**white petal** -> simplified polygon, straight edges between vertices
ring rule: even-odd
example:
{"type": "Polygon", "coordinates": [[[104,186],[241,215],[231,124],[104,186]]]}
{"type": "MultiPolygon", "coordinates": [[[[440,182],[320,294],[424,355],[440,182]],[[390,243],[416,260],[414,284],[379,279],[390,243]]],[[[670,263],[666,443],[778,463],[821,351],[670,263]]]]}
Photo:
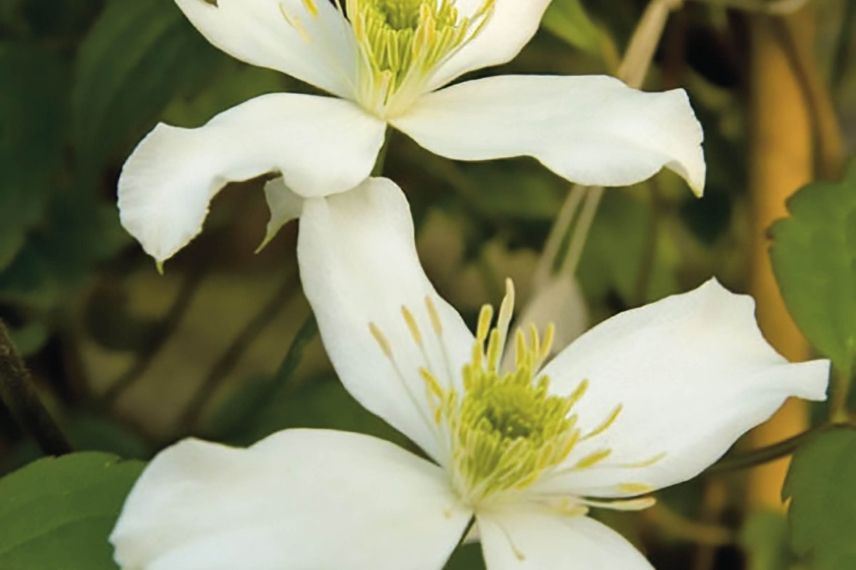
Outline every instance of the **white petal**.
{"type": "Polygon", "coordinates": [[[160,262],[172,256],[200,232],[212,198],[228,182],[246,180],[271,171],[280,171],[288,187],[302,196],[314,196],[350,190],[369,175],[384,138],[385,126],[349,102],[331,98],[292,94],[270,94],[255,98],[222,113],[201,128],[187,129],[160,124],[138,145],[124,166],[119,182],[119,205],[122,224],[142,245],[147,252],[160,262]]]}
{"type": "Polygon", "coordinates": [[[266,228],[266,234],[256,253],[260,252],[276,235],[283,226],[290,222],[299,218],[302,211],[304,199],[290,190],[285,184],[282,178],[277,178],[266,183],[264,189],[265,196],[271,215],[266,228]]]}
{"type": "Polygon", "coordinates": [[[175,0],[179,7],[195,27],[215,46],[236,58],[253,65],[277,70],[312,84],[341,97],[350,98],[353,93],[353,81],[355,76],[356,50],[348,24],[332,3],[326,0],[218,0],[215,4],[206,0],[175,0]],[[314,15],[309,6],[315,7],[314,15]]]}
{"type": "MultiPolygon", "coordinates": [[[[473,70],[505,63],[513,59],[529,41],[537,31],[544,13],[552,0],[496,0],[493,14],[478,36],[436,70],[430,85],[432,90],[443,86],[463,74],[473,70]]],[[[461,15],[472,15],[481,8],[486,0],[457,0],[455,4],[461,15]]]]}
{"type": "Polygon", "coordinates": [[[653,570],[652,566],[629,542],[617,533],[604,525],[587,517],[563,515],[536,505],[523,505],[508,506],[499,512],[479,513],[478,522],[487,570],[653,570]]]}
{"type": "Polygon", "coordinates": [[[604,76],[501,76],[462,83],[422,97],[402,116],[391,122],[431,152],[457,160],[481,160],[531,156],[570,181],[586,185],[609,186],[630,185],[647,179],[665,166],[685,178],[696,193],[701,195],[704,186],[705,164],[701,145],[703,134],[684,90],[675,90],[663,93],[646,93],[629,88],[617,79],[604,76]]]}
{"type": "Polygon", "coordinates": [[[473,343],[473,337],[455,310],[440,298],[426,277],[417,257],[411,213],[404,195],[394,182],[374,177],[355,190],[325,199],[307,199],[301,218],[298,242],[298,257],[303,288],[315,314],[326,350],[344,385],[358,401],[412,439],[433,457],[442,462],[445,456],[439,445],[424,382],[419,373],[419,368],[426,367],[445,385],[457,381],[462,363],[468,359],[473,343]],[[422,349],[415,343],[402,314],[403,305],[411,312],[422,336],[422,349]],[[432,299],[442,326],[442,336],[435,335],[425,300],[432,299]],[[370,331],[370,323],[377,327],[388,344],[391,358],[386,356],[380,344],[370,331]]]}
{"type": "Polygon", "coordinates": [[[547,366],[543,373],[549,375],[557,392],[569,393],[585,378],[591,384],[575,408],[583,434],[600,426],[620,403],[623,407],[613,424],[601,434],[581,443],[568,459],[569,466],[600,449],[612,449],[611,455],[591,468],[571,470],[538,483],[533,492],[560,492],[599,497],[618,497],[638,494],[646,488],[660,488],[692,478],[719,458],[740,435],[770,417],[790,395],[818,401],[824,399],[828,378],[829,361],[814,361],[791,365],[764,340],[754,319],[754,303],[749,296],[733,295],[713,279],[692,292],[673,296],[612,318],[583,335],[547,366]]]}
{"type": "Polygon", "coordinates": [[[436,466],[383,440],[350,433],[319,430],[288,430],[273,435],[246,450],[188,439],[160,453],[148,466],[130,494],[110,539],[115,548],[115,559],[123,568],[154,570],[249,570],[325,568],[439,569],[454,548],[470,517],[470,511],[457,505],[444,472],[436,466]]]}

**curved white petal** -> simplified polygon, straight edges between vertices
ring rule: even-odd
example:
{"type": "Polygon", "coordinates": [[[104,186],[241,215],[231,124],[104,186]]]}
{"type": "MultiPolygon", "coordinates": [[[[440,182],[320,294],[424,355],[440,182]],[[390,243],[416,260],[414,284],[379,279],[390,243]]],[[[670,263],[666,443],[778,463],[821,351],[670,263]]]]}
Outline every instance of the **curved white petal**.
{"type": "Polygon", "coordinates": [[[568,459],[568,467],[599,451],[609,449],[612,454],[587,469],[568,468],[564,473],[548,477],[534,486],[532,492],[556,492],[599,497],[625,497],[688,480],[718,459],[743,433],[769,418],[790,395],[819,401],[825,398],[829,366],[828,360],[790,364],[765,341],[754,319],[754,303],[750,297],[732,294],[713,279],[692,292],[673,296],[611,318],[580,337],[544,369],[555,391],[568,394],[585,378],[590,386],[575,407],[583,433],[598,429],[620,404],[622,409],[604,432],[581,443],[568,459]]]}
{"type": "Polygon", "coordinates": [[[200,232],[212,198],[228,182],[246,180],[271,171],[280,171],[288,187],[302,196],[316,196],[350,190],[369,175],[384,138],[385,125],[345,100],[294,94],[270,94],[255,98],[222,113],[200,128],[186,129],[160,124],[142,140],[125,164],[119,180],[119,206],[122,224],[156,260],[162,261],[172,256],[200,232]]]}
{"type": "Polygon", "coordinates": [[[425,366],[443,383],[456,382],[463,362],[467,360],[474,341],[471,334],[456,311],[439,297],[425,275],[417,257],[410,208],[402,192],[390,179],[372,178],[353,191],[323,199],[306,200],[301,218],[298,242],[298,258],[304,291],[314,311],[326,350],[344,385],[358,401],[409,437],[440,462],[444,462],[444,454],[436,436],[436,425],[427,398],[427,388],[418,371],[425,366]],[[419,330],[421,346],[417,345],[402,313],[402,306],[406,306],[419,330]],[[438,337],[426,304],[426,298],[430,298],[442,329],[438,337]],[[373,335],[369,326],[377,327],[373,335]]]}
{"type": "MultiPolygon", "coordinates": [[[[494,12],[479,34],[435,71],[430,84],[432,90],[447,84],[463,74],[473,70],[505,63],[513,59],[531,39],[537,31],[544,13],[552,0],[495,0],[494,12]]],[[[482,8],[486,0],[456,0],[455,4],[461,15],[472,15],[482,8]]]]}
{"type": "Polygon", "coordinates": [[[523,504],[506,507],[499,511],[478,514],[478,523],[487,570],[654,570],[649,562],[627,540],[606,526],[588,517],[563,515],[538,505],[523,504]]]}
{"type": "Polygon", "coordinates": [[[553,171],[571,181],[585,185],[608,186],[630,185],[647,179],[665,166],[685,178],[696,193],[702,195],[705,176],[705,165],[701,144],[704,135],[683,89],[660,93],[647,93],[631,89],[617,79],[605,76],[500,76],[462,83],[422,97],[404,115],[393,120],[393,125],[410,136],[420,145],[437,154],[459,160],[479,160],[532,156],[553,171]]]}
{"type": "Polygon", "coordinates": [[[266,247],[284,225],[299,218],[302,211],[304,199],[289,189],[285,184],[282,178],[277,178],[266,183],[264,189],[265,196],[271,215],[267,225],[265,237],[255,253],[257,253],[266,247]]]}
{"type": "Polygon", "coordinates": [[[358,434],[319,430],[288,430],[273,435],[246,450],[188,439],[163,451],[150,463],[130,494],[110,539],[115,548],[115,559],[123,568],[154,570],[248,570],[324,568],[439,569],[454,548],[470,517],[470,512],[459,506],[442,469],[385,441],[358,434]]]}
{"type": "Polygon", "coordinates": [[[344,98],[352,98],[356,60],[356,47],[347,22],[331,2],[318,0],[217,0],[216,4],[207,0],[175,0],[178,6],[194,26],[215,46],[234,57],[250,64],[280,71],[344,98]]]}

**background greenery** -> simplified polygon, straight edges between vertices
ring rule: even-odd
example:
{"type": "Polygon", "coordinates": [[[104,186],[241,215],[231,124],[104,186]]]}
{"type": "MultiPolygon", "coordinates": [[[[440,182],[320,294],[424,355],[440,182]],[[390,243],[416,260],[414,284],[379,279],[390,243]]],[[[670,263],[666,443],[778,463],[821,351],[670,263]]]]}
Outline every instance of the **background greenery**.
{"type": "MultiPolygon", "coordinates": [[[[259,255],[253,255],[268,217],[259,181],[235,185],[216,199],[203,236],[168,263],[164,277],[118,224],[115,189],[118,170],[134,145],[159,120],[183,126],[199,126],[216,113],[259,93],[312,90],[278,73],[242,65],[208,45],[169,0],[1,0],[0,19],[0,315],[32,371],[37,390],[76,451],[93,452],[26,464],[44,455],[7,406],[0,405],[0,473],[15,473],[0,480],[0,569],[112,568],[105,536],[144,459],[189,433],[241,445],[286,427],[306,426],[356,430],[406,443],[399,434],[358,406],[337,382],[322,351],[296,276],[294,224],[259,255]]],[[[576,273],[586,304],[568,308],[593,323],[621,310],[691,288],[714,274],[735,291],[750,291],[757,204],[750,191],[766,148],[753,127],[776,96],[775,81],[753,42],[767,41],[791,63],[806,90],[811,126],[807,135],[814,150],[814,176],[829,181],[803,189],[790,205],[793,217],[773,228],[775,271],[793,317],[816,350],[835,361],[837,393],[846,396],[856,357],[856,165],[842,183],[840,166],[856,141],[856,3],[846,0],[817,0],[789,21],[710,3],[690,2],[670,18],[646,88],[686,87],[703,124],[709,177],[705,198],[697,201],[676,176],[665,173],[637,187],[606,192],[576,273]],[[759,26],[777,30],[772,40],[756,33],[759,26]]],[[[828,427],[826,406],[812,411],[818,436],[803,438],[785,492],[793,504],[790,526],[781,510],[752,501],[747,470],[724,469],[659,494],[660,506],[642,514],[604,514],[604,519],[637,543],[659,569],[856,569],[856,437],[852,429],[828,427]]],[[[385,172],[405,187],[413,204],[423,262],[441,293],[472,320],[481,302],[498,302],[505,276],[514,278],[524,302],[532,293],[530,279],[553,222],[567,195],[569,185],[528,159],[465,165],[432,156],[401,135],[393,136],[385,172]]],[[[613,73],[645,4],[642,0],[554,0],[541,33],[504,72],[613,73]]],[[[449,565],[460,570],[483,568],[477,547],[463,547],[449,565]]],[[[840,424],[851,419],[844,404],[831,417],[840,424]]]]}

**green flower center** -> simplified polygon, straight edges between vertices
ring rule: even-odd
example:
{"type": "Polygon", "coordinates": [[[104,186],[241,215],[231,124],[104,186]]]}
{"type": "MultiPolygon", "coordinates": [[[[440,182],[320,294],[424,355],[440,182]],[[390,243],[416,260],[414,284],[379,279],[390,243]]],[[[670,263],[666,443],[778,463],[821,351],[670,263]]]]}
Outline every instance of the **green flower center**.
{"type": "Polygon", "coordinates": [[[513,289],[509,289],[509,294],[503,302],[496,327],[489,331],[493,313],[490,306],[483,307],[471,360],[462,370],[462,390],[444,389],[432,374],[423,368],[422,373],[434,406],[435,422],[447,426],[451,451],[451,463],[455,486],[465,501],[475,505],[498,493],[524,489],[536,481],[546,472],[564,462],[581,437],[572,410],[587,386],[585,382],[569,396],[551,394],[549,377],[537,373],[551,349],[554,328],[549,326],[542,341],[534,327],[529,329],[528,335],[519,330],[516,335],[514,365],[504,372],[499,367],[513,303],[513,289]]]}
{"type": "MultiPolygon", "coordinates": [[[[425,392],[421,395],[413,380],[401,367],[392,343],[375,323],[369,322],[369,330],[428,427],[438,436],[440,461],[450,474],[454,488],[465,503],[476,508],[505,493],[521,492],[545,477],[560,477],[572,472],[591,468],[611,457],[612,448],[591,445],[568,460],[578,443],[593,440],[608,430],[622,413],[623,407],[620,403],[596,426],[578,427],[574,407],[585,395],[590,383],[585,378],[567,395],[557,394],[551,389],[549,377],[539,372],[551,350],[555,329],[550,324],[542,338],[534,325],[525,332],[518,329],[514,335],[514,362],[502,362],[514,302],[514,289],[509,279],[506,294],[493,328],[493,309],[488,304],[482,308],[470,360],[457,373],[452,368],[445,343],[441,318],[430,296],[425,298],[427,319],[434,338],[425,335],[414,313],[406,306],[401,307],[402,316],[413,342],[421,353],[424,364],[419,370],[425,392]]],[[[583,514],[589,505],[632,510],[650,506],[651,498],[634,498],[606,503],[578,497],[554,499],[542,495],[541,500],[567,515],[583,514]]],[[[650,485],[631,481],[617,484],[616,491],[626,495],[640,495],[651,491],[650,485]]],[[[613,464],[617,468],[639,468],[657,463],[665,454],[661,453],[640,461],[613,464]]]]}
{"type": "Polygon", "coordinates": [[[492,12],[495,0],[485,0],[480,9],[470,16],[462,17],[455,6],[455,0],[346,0],[346,10],[360,52],[358,98],[367,109],[382,115],[392,115],[402,110],[424,91],[433,70],[477,35],[492,12]]]}

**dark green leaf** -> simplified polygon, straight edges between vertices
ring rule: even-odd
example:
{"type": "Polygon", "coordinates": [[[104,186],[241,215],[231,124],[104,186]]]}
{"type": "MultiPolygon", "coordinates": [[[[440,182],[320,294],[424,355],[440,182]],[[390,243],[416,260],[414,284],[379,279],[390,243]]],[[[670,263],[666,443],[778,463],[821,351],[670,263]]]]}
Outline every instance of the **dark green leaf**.
{"type": "Polygon", "coordinates": [[[49,223],[34,234],[7,270],[0,274],[0,298],[43,308],[49,308],[61,302],[66,292],[75,290],[84,284],[90,276],[93,265],[113,254],[131,239],[120,227],[114,206],[101,204],[85,189],[57,193],[48,209],[49,223]]]}
{"type": "Polygon", "coordinates": [[[157,0],[113,0],[106,8],[82,44],[78,56],[75,82],[72,93],[72,110],[73,126],[81,158],[87,166],[96,166],[120,149],[120,156],[149,128],[168,103],[178,94],[198,87],[213,71],[222,57],[185,19],[173,2],[157,0]]]}
{"type": "Polygon", "coordinates": [[[62,131],[65,114],[63,95],[65,88],[66,71],[61,60],[53,54],[31,45],[0,46],[0,145],[0,171],[3,177],[0,186],[0,271],[7,266],[25,243],[25,232],[40,219],[62,160],[62,131]]]}
{"type": "Polygon", "coordinates": [[[63,457],[42,459],[0,479],[0,561],[2,570],[96,570],[117,568],[112,561],[112,550],[107,540],[127,494],[143,468],[143,462],[119,460],[116,456],[100,453],[78,453],[63,457]]]}
{"type": "Polygon", "coordinates": [[[843,428],[824,433],[796,452],[782,494],[792,500],[789,515],[792,547],[797,554],[809,558],[813,563],[814,570],[842,570],[856,568],[856,488],[856,430],[843,428]]]}
{"type": "Polygon", "coordinates": [[[853,162],[844,180],[839,183],[818,182],[808,185],[791,198],[787,205],[792,216],[776,223],[772,229],[773,243],[771,255],[776,276],[787,306],[800,328],[818,350],[832,360],[837,369],[848,376],[853,373],[856,360],[856,162],[853,162]]]}

